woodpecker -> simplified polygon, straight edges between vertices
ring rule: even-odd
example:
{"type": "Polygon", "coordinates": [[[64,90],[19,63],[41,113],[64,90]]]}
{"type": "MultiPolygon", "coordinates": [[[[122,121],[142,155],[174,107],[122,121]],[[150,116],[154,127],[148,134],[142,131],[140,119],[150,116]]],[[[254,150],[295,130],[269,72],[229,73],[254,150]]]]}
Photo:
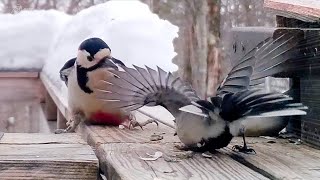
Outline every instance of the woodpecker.
{"type": "Polygon", "coordinates": [[[72,118],[68,120],[66,129],[58,129],[55,133],[73,132],[81,121],[87,121],[93,124],[118,125],[122,124],[126,127],[130,128],[132,126],[140,126],[140,124],[135,121],[134,117],[130,112],[126,112],[121,109],[110,109],[107,103],[101,101],[96,98],[95,86],[99,86],[98,84],[100,80],[107,79],[115,76],[108,70],[118,70],[126,65],[123,62],[111,56],[111,49],[101,38],[89,38],[81,43],[78,49],[77,57],[67,61],[60,71],[60,77],[62,81],[64,81],[68,89],[68,107],[72,118]]]}
{"type": "MultiPolygon", "coordinates": [[[[124,72],[110,70],[116,76],[105,80],[111,85],[97,88],[98,96],[104,101],[108,101],[113,108],[120,108],[129,112],[144,106],[153,106],[160,105],[167,109],[175,118],[175,124],[177,136],[184,145],[181,149],[185,149],[202,152],[207,151],[214,151],[221,148],[226,147],[235,136],[243,136],[244,146],[236,145],[232,149],[245,153],[251,153],[256,152],[251,148],[247,147],[245,139],[245,128],[242,123],[245,118],[274,117],[300,115],[305,115],[308,108],[302,104],[294,102],[292,98],[286,94],[273,92],[268,93],[263,89],[259,89],[257,85],[263,83],[265,77],[274,75],[283,72],[299,70],[300,66],[307,67],[305,65],[319,59],[317,50],[310,53],[301,53],[305,48],[310,49],[320,43],[319,38],[311,37],[305,37],[301,35],[302,30],[291,30],[288,32],[282,31],[276,36],[268,38],[260,43],[235,63],[231,70],[217,89],[217,94],[205,100],[200,99],[189,84],[159,68],[155,70],[148,67],[144,68],[136,66],[133,68],[124,67],[124,72]],[[301,38],[305,38],[304,44],[298,43],[304,40],[301,38]]],[[[263,124],[268,124],[275,122],[266,120],[263,124]]]]}

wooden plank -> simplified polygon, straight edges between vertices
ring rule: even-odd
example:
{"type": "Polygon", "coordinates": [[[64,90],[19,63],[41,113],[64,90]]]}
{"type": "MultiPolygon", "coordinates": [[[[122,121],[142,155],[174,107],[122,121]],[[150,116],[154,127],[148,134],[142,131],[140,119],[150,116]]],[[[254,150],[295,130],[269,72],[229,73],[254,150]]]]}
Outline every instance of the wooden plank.
{"type": "Polygon", "coordinates": [[[264,7],[276,11],[277,14],[287,17],[291,18],[295,18],[304,21],[312,22],[319,21],[320,17],[320,1],[316,0],[266,0],[264,2],[264,7]]]}
{"type": "Polygon", "coordinates": [[[65,134],[61,135],[49,134],[35,134],[13,133],[5,133],[0,142],[0,175],[1,179],[96,179],[98,172],[98,161],[92,149],[83,141],[79,135],[75,134],[65,134]]]}
{"type": "Polygon", "coordinates": [[[147,179],[145,180],[154,179],[204,179],[212,180],[217,179],[243,179],[247,180],[252,179],[269,179],[255,172],[230,158],[230,157],[222,153],[217,153],[210,159],[203,158],[200,154],[196,154],[189,158],[176,157],[177,155],[181,155],[181,152],[177,152],[173,146],[173,143],[147,144],[125,143],[112,143],[110,144],[105,144],[101,145],[97,152],[100,161],[103,165],[101,167],[103,171],[107,173],[107,179],[140,180],[147,179]],[[153,154],[157,151],[163,152],[166,157],[175,157],[179,162],[168,162],[161,158],[155,161],[144,161],[138,158],[140,157],[147,157],[146,153],[153,154]]]}
{"type": "Polygon", "coordinates": [[[65,129],[67,127],[66,123],[67,121],[63,114],[58,110],[57,113],[57,129],[65,129]]]}
{"type": "Polygon", "coordinates": [[[39,78],[39,72],[0,72],[0,78],[39,78]]]}
{"type": "Polygon", "coordinates": [[[101,144],[108,143],[119,143],[123,142],[130,143],[153,143],[150,139],[151,135],[159,135],[164,137],[160,142],[180,142],[177,136],[174,136],[174,130],[164,125],[160,124],[158,128],[155,124],[150,124],[144,127],[143,130],[138,127],[131,130],[127,129],[120,129],[119,127],[115,127],[96,125],[87,125],[81,122],[80,127],[82,128],[78,128],[77,132],[83,135],[84,139],[86,139],[90,146],[95,146],[95,147],[101,144]]]}
{"type": "Polygon", "coordinates": [[[24,144],[87,144],[81,137],[80,135],[75,133],[63,134],[40,133],[5,133],[0,141],[0,144],[17,144],[15,145],[24,144]]]}
{"type": "Polygon", "coordinates": [[[180,142],[176,136],[173,136],[174,130],[164,125],[160,124],[158,128],[156,125],[148,125],[142,130],[138,128],[131,130],[115,127],[88,125],[82,124],[77,133],[83,134],[90,145],[95,147],[102,171],[106,174],[108,179],[121,179],[125,180],[134,179],[152,179],[156,178],[163,179],[195,179],[199,178],[206,179],[267,179],[267,178],[240,164],[224,154],[219,153],[218,155],[215,154],[213,159],[207,159],[198,154],[191,159],[186,160],[182,160],[182,162],[167,162],[162,159],[152,162],[145,162],[139,159],[138,155],[145,156],[147,152],[151,154],[157,151],[160,151],[167,154],[183,153],[172,146],[177,142],[180,142]],[[164,138],[158,141],[151,141],[150,136],[154,134],[161,134],[164,138]]]}
{"type": "Polygon", "coordinates": [[[44,132],[46,133],[50,132],[48,123],[43,115],[40,103],[36,100],[32,98],[32,99],[24,101],[14,101],[16,100],[5,102],[0,102],[0,131],[8,132],[12,133],[13,132],[20,132],[31,133],[44,132]]]}
{"type": "MultiPolygon", "coordinates": [[[[249,155],[232,151],[231,149],[227,150],[227,154],[228,154],[236,160],[244,164],[273,179],[320,179],[320,168],[319,164],[320,158],[320,150],[314,149],[304,145],[297,145],[290,143],[285,139],[278,139],[274,141],[277,143],[268,143],[269,140],[261,138],[247,138],[247,142],[254,148],[257,153],[256,155],[249,155]]],[[[241,144],[242,142],[241,138],[237,138],[231,143],[230,147],[235,144],[241,144]]]]}
{"type": "Polygon", "coordinates": [[[95,179],[98,171],[98,162],[91,148],[86,145],[68,144],[42,144],[40,145],[1,145],[0,150],[0,165],[1,163],[0,174],[1,178],[8,179],[28,179],[32,178],[41,179],[45,178],[64,179],[95,179]]]}
{"type": "Polygon", "coordinates": [[[24,101],[32,99],[39,99],[43,97],[44,95],[42,91],[42,84],[39,79],[33,78],[0,78],[0,90],[1,94],[0,99],[1,102],[16,101],[24,101]]]}
{"type": "Polygon", "coordinates": [[[53,100],[60,111],[66,119],[69,119],[70,116],[68,110],[67,99],[65,99],[62,95],[62,94],[58,89],[49,79],[44,73],[40,73],[40,78],[45,87],[47,91],[50,95],[53,100]]]}
{"type": "Polygon", "coordinates": [[[45,109],[44,107],[46,119],[50,121],[56,121],[57,119],[57,105],[56,107],[55,103],[48,92],[47,91],[45,98],[45,109]]]}
{"type": "Polygon", "coordinates": [[[0,141],[4,135],[4,134],[5,133],[0,131],[0,141]]]}

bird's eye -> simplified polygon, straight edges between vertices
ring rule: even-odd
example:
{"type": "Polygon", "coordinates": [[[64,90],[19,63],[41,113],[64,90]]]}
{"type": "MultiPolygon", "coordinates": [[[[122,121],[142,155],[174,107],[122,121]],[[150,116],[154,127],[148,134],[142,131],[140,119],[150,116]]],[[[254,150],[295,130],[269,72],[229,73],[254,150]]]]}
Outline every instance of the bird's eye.
{"type": "Polygon", "coordinates": [[[92,61],[93,59],[93,57],[91,56],[87,56],[88,61],[92,61]]]}

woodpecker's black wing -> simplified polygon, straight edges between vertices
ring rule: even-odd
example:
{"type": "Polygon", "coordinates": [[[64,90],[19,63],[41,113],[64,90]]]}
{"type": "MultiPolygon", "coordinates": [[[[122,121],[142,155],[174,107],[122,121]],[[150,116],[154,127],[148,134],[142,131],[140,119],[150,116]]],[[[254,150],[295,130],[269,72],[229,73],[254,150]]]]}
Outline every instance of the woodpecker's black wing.
{"type": "Polygon", "coordinates": [[[65,82],[66,86],[68,83],[68,77],[71,71],[74,67],[74,66],[76,59],[77,58],[73,58],[69,60],[68,60],[60,70],[59,72],[60,74],[60,79],[65,82]]]}

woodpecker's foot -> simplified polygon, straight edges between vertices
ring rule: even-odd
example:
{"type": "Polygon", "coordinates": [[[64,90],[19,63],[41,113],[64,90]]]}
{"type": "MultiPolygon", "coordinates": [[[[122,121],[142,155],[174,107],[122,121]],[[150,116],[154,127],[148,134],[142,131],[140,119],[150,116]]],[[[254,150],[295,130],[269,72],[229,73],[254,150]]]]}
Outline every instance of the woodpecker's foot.
{"type": "Polygon", "coordinates": [[[241,152],[247,154],[256,154],[255,150],[251,148],[249,148],[246,146],[234,145],[232,148],[233,151],[236,151],[241,152]]]}
{"type": "Polygon", "coordinates": [[[72,117],[74,118],[72,118],[66,123],[67,127],[66,129],[56,129],[54,133],[56,134],[60,134],[65,133],[73,132],[80,123],[82,121],[83,117],[81,114],[77,114],[72,117]]]}
{"type": "Polygon", "coordinates": [[[131,114],[129,116],[129,129],[132,129],[138,126],[139,126],[142,130],[144,125],[145,126],[148,124],[152,123],[156,123],[158,127],[158,124],[159,126],[158,122],[153,119],[148,119],[147,121],[140,123],[137,121],[136,120],[135,116],[131,114]]]}
{"type": "Polygon", "coordinates": [[[59,134],[71,132],[70,129],[73,128],[69,126],[65,129],[57,129],[53,132],[56,134],[59,134]]]}
{"type": "Polygon", "coordinates": [[[56,134],[68,133],[67,132],[67,130],[65,129],[57,129],[53,132],[56,134]]]}
{"type": "Polygon", "coordinates": [[[129,129],[132,129],[138,126],[139,126],[142,130],[144,125],[145,126],[148,124],[152,123],[156,123],[158,127],[158,124],[159,126],[158,122],[152,119],[150,119],[144,122],[140,123],[134,119],[133,119],[129,121],[129,129]]]}

